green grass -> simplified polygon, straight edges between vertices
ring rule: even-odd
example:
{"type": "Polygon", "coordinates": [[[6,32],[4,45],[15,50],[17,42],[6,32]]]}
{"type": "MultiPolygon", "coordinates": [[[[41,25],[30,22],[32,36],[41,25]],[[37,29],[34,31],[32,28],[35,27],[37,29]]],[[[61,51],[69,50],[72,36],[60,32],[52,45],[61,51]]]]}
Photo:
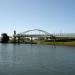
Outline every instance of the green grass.
{"type": "Polygon", "coordinates": [[[56,45],[64,45],[75,46],[75,41],[71,41],[73,42],[46,42],[46,44],[51,45],[55,44],[56,45]]]}
{"type": "Polygon", "coordinates": [[[35,40],[36,44],[41,44],[54,45],[60,45],[71,46],[75,46],[75,41],[67,42],[45,42],[44,40],[38,41],[40,40],[36,41],[35,40]]]}
{"type": "MultiPolygon", "coordinates": [[[[75,41],[67,42],[47,42],[43,40],[35,40],[34,39],[33,44],[41,44],[54,45],[60,45],[71,46],[75,46],[75,41]]],[[[20,42],[23,43],[28,44],[26,43],[31,44],[30,42],[29,42],[20,42]]],[[[14,43],[12,41],[8,43],[14,43]]]]}

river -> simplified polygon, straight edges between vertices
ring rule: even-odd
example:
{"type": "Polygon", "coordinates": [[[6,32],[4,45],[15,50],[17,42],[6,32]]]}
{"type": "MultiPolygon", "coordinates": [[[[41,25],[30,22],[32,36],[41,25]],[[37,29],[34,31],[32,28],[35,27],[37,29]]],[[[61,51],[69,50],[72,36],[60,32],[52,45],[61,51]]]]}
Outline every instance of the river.
{"type": "Polygon", "coordinates": [[[25,44],[0,44],[0,75],[75,75],[75,47],[65,46],[61,46],[45,45],[39,45],[31,44],[33,45],[25,44]]]}

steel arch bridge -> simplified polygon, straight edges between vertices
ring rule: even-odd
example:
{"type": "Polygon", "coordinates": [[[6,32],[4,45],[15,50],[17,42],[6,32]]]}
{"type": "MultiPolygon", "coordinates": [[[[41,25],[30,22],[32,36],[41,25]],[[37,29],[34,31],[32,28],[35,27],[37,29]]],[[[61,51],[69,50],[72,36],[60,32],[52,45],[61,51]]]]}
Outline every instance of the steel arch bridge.
{"type": "Polygon", "coordinates": [[[43,30],[39,29],[35,29],[31,30],[28,30],[21,33],[15,35],[16,37],[20,37],[18,36],[23,37],[52,37],[53,35],[43,30]],[[36,32],[38,33],[35,33],[36,32]]]}
{"type": "Polygon", "coordinates": [[[39,29],[34,29],[32,30],[28,30],[18,34],[16,34],[15,30],[14,33],[14,39],[17,39],[19,44],[20,40],[20,37],[30,38],[31,41],[31,43],[34,37],[35,39],[38,38],[39,40],[40,37],[45,39],[46,40],[50,40],[48,41],[55,40],[53,41],[60,40],[75,40],[75,34],[65,34],[67,33],[63,34],[51,34],[43,30],[39,29]],[[35,34],[35,32],[36,32],[36,33],[35,34]]]}

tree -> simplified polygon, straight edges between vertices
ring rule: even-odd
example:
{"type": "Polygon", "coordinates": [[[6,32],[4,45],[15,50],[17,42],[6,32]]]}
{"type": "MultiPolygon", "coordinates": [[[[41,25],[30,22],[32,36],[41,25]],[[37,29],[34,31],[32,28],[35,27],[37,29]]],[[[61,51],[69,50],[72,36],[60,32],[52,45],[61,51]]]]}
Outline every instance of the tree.
{"type": "Polygon", "coordinates": [[[1,39],[1,43],[8,43],[9,39],[9,35],[8,37],[7,33],[5,33],[1,34],[2,38],[1,39]]]}

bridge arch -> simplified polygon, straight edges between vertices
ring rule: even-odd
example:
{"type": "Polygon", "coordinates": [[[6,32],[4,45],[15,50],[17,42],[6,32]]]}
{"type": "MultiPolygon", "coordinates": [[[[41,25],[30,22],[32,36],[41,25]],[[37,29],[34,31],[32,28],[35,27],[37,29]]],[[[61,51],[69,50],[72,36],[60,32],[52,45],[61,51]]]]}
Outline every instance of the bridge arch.
{"type": "Polygon", "coordinates": [[[18,36],[19,35],[20,36],[24,36],[28,35],[33,36],[31,35],[36,36],[34,35],[40,36],[38,35],[45,36],[51,36],[53,35],[43,30],[39,29],[35,29],[31,30],[28,30],[21,33],[15,35],[18,36]],[[32,32],[34,33],[31,33],[32,32]],[[36,32],[38,33],[35,33],[36,32]]]}
{"type": "Polygon", "coordinates": [[[28,38],[30,38],[32,44],[32,40],[37,38],[38,39],[43,39],[48,40],[49,38],[49,40],[54,38],[53,34],[51,34],[43,30],[39,29],[35,29],[31,30],[28,30],[21,33],[15,35],[14,37],[18,37],[16,38],[18,41],[19,44],[20,42],[21,37],[25,37],[25,39],[28,38]],[[36,32],[36,31],[40,33],[41,33],[43,34],[38,34],[36,33],[37,34],[32,34],[29,32],[36,32]],[[29,33],[31,34],[28,34],[29,33]]]}

